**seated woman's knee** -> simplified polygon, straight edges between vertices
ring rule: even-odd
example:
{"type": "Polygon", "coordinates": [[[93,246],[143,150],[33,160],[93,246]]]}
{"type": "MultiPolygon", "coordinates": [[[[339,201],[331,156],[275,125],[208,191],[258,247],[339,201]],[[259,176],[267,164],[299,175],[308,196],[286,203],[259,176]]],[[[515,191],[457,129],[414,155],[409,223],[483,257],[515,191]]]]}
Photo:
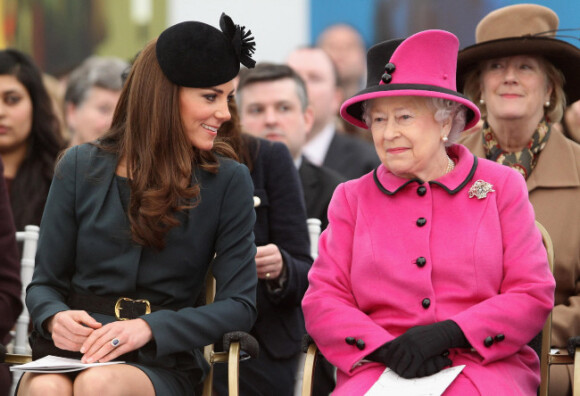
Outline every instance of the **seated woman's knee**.
{"type": "Polygon", "coordinates": [[[81,372],[77,377],[74,383],[74,394],[80,394],[88,396],[94,395],[98,396],[107,395],[113,395],[116,387],[119,383],[121,379],[117,370],[107,369],[110,367],[101,367],[97,368],[92,368],[81,372]]]}
{"type": "Polygon", "coordinates": [[[41,375],[29,374],[24,376],[20,384],[17,396],[59,396],[72,395],[72,381],[67,377],[63,375],[41,375]]]}

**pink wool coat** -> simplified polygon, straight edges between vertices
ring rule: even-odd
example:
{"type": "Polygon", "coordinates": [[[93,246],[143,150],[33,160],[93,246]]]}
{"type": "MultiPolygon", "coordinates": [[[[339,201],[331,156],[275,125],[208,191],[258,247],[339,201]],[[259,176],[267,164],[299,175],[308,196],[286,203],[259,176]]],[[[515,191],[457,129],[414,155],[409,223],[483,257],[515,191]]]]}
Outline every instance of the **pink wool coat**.
{"type": "Polygon", "coordinates": [[[376,363],[361,362],[368,354],[412,327],[451,319],[459,325],[473,349],[451,349],[450,357],[454,365],[467,365],[445,394],[520,395],[535,395],[539,384],[539,361],[534,351],[526,345],[541,329],[553,305],[555,282],[549,268],[540,233],[535,226],[533,210],[529,202],[524,178],[512,169],[474,156],[462,145],[454,145],[447,151],[457,164],[452,172],[434,181],[426,183],[396,177],[383,166],[379,167],[375,179],[373,173],[340,185],[335,192],[329,208],[329,226],[320,238],[319,255],[309,274],[310,285],[303,300],[307,332],[313,337],[325,357],[338,368],[337,385],[333,395],[363,395],[379,377],[386,366],[376,363]],[[483,198],[469,197],[469,190],[478,179],[492,184],[493,191],[483,198]],[[346,343],[346,337],[354,337],[362,348],[346,343]]]}

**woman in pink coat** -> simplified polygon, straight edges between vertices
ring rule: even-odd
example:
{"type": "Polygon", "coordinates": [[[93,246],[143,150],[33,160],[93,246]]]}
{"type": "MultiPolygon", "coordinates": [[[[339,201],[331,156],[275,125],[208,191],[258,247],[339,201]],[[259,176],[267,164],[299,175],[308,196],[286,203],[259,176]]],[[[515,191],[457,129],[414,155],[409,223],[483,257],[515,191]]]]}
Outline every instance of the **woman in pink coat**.
{"type": "Polygon", "coordinates": [[[418,33],[404,40],[393,40],[378,44],[369,50],[367,87],[342,105],[341,115],[347,122],[371,130],[375,147],[382,163],[375,171],[338,187],[329,206],[329,226],[320,238],[319,255],[309,274],[310,285],[303,302],[307,330],[328,360],[338,367],[336,395],[364,395],[387,367],[404,378],[414,378],[433,374],[448,366],[466,365],[464,369],[446,390],[444,395],[535,395],[539,384],[539,358],[527,344],[541,329],[552,306],[555,284],[528,197],[524,179],[514,170],[474,156],[464,146],[452,144],[460,132],[475,125],[481,117],[477,107],[456,91],[455,80],[458,39],[452,34],[438,29],[418,33]]]}

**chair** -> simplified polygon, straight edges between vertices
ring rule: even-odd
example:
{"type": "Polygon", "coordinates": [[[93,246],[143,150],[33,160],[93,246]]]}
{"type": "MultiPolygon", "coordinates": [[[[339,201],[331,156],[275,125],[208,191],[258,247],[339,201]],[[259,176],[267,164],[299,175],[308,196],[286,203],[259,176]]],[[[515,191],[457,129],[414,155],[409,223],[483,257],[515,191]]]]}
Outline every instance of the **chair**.
{"type": "MultiPolygon", "coordinates": [[[[37,245],[39,234],[39,227],[34,225],[26,225],[24,231],[16,232],[16,240],[23,243],[21,262],[21,279],[22,287],[21,298],[23,302],[25,301],[26,289],[32,278],[34,268],[37,245]]],[[[30,349],[28,343],[29,313],[24,303],[23,311],[17,320],[14,337],[13,350],[15,354],[25,354],[30,353],[30,349]]]]}
{"type": "MultiPolygon", "coordinates": [[[[13,353],[9,358],[10,362],[21,364],[30,361],[30,354],[31,352],[28,341],[28,333],[30,317],[26,305],[24,304],[26,292],[26,289],[32,278],[35,262],[35,258],[39,233],[39,227],[35,225],[26,225],[24,231],[20,231],[16,233],[16,240],[23,243],[22,247],[21,262],[21,281],[22,285],[21,298],[23,305],[23,309],[17,321],[13,334],[13,340],[9,346],[13,353]]],[[[13,372],[13,378],[12,393],[14,393],[16,385],[22,374],[18,372],[13,372]]]]}
{"type": "MultiPolygon", "coordinates": [[[[203,384],[203,389],[202,396],[211,396],[213,389],[213,367],[215,363],[228,363],[228,392],[230,396],[239,396],[239,362],[251,358],[257,358],[259,351],[259,345],[256,339],[248,333],[238,331],[226,333],[222,340],[224,352],[215,352],[213,343],[204,347],[204,356],[210,365],[210,370],[203,384]]],[[[215,278],[209,274],[206,280],[205,304],[209,304],[213,303],[215,297],[216,283],[215,278]]]]}
{"type": "MultiPolygon", "coordinates": [[[[214,363],[228,363],[228,381],[229,395],[238,396],[239,392],[238,386],[239,374],[239,361],[258,357],[259,347],[257,340],[249,334],[244,332],[230,332],[223,335],[224,352],[215,352],[212,345],[204,346],[204,356],[210,365],[210,371],[203,384],[203,396],[212,396],[213,367],[214,363]]],[[[13,349],[13,353],[8,353],[6,347],[0,343],[0,362],[11,365],[29,363],[32,359],[31,352],[28,342],[28,329],[30,317],[25,305],[23,311],[17,321],[13,349]]],[[[16,239],[23,242],[23,251],[21,263],[22,301],[25,300],[26,288],[32,279],[39,232],[39,226],[30,225],[25,227],[25,231],[17,232],[16,239]]],[[[210,271],[206,279],[205,304],[213,303],[215,297],[216,283],[210,271]]],[[[11,395],[13,393],[22,373],[14,371],[13,376],[13,383],[11,395]]]]}
{"type": "MultiPolygon", "coordinates": [[[[539,396],[548,396],[550,368],[551,365],[574,364],[574,371],[573,396],[580,396],[580,348],[576,348],[574,357],[568,355],[567,350],[560,350],[559,353],[551,353],[551,340],[552,312],[550,312],[542,330],[542,349],[540,358],[541,376],[541,380],[539,396]]],[[[546,229],[536,220],[536,224],[542,235],[543,242],[547,251],[550,269],[553,273],[553,267],[554,253],[552,241],[546,229]]]]}
{"type": "Polygon", "coordinates": [[[307,224],[310,240],[310,245],[311,255],[314,260],[318,257],[318,242],[321,232],[321,220],[314,218],[307,218],[307,224]]]}
{"type": "MultiPolygon", "coordinates": [[[[321,221],[317,218],[307,218],[307,226],[309,235],[311,256],[315,260],[318,256],[318,243],[321,232],[321,221]]],[[[297,370],[296,375],[294,387],[294,395],[299,396],[301,392],[303,385],[304,371],[302,370],[306,369],[305,364],[304,355],[301,355],[299,361],[298,365],[299,369],[297,370]]]]}

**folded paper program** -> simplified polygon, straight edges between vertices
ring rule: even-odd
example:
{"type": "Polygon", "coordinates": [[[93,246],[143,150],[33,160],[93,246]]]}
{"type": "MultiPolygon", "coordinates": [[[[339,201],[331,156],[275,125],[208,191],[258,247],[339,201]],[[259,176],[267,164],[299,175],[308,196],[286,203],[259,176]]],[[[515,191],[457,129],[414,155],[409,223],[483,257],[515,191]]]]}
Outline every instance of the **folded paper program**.
{"type": "Polygon", "coordinates": [[[83,370],[92,367],[124,363],[121,361],[112,361],[104,363],[98,363],[86,364],[77,359],[64,358],[50,355],[47,356],[29,363],[10,367],[11,371],[33,372],[38,373],[63,373],[83,370]]]}

